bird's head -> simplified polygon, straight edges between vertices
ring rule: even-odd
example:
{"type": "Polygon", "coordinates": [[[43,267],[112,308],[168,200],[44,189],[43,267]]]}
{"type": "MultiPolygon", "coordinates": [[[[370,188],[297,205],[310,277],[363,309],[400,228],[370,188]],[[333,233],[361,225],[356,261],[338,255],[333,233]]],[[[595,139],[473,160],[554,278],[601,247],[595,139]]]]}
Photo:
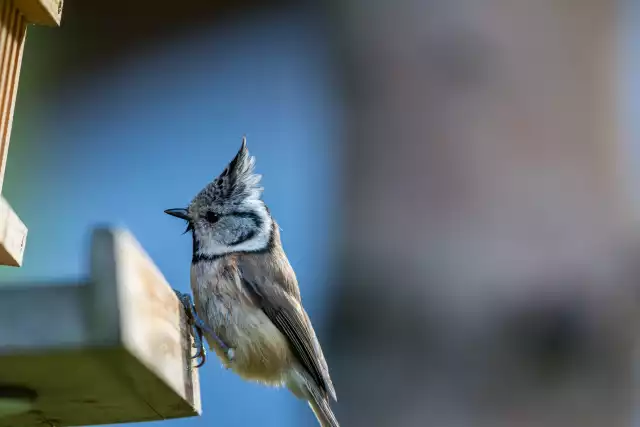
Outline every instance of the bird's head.
{"type": "Polygon", "coordinates": [[[193,233],[194,260],[212,258],[235,252],[253,252],[265,249],[268,245],[271,237],[272,219],[261,197],[263,189],[259,184],[262,176],[254,173],[255,158],[249,154],[246,143],[246,138],[243,138],[240,150],[219,176],[201,190],[193,199],[186,209],[169,209],[164,212],[187,221],[187,230],[193,233]]]}

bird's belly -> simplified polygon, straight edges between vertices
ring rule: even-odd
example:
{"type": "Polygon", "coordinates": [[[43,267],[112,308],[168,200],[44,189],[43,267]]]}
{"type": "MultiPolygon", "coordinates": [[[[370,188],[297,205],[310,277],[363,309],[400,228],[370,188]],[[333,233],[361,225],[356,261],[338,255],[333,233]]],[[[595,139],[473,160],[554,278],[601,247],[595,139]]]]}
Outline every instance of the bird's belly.
{"type": "Polygon", "coordinates": [[[231,369],[245,379],[272,384],[281,384],[284,374],[291,365],[291,354],[289,344],[287,339],[270,320],[262,310],[254,306],[239,303],[235,300],[235,304],[224,304],[224,309],[216,316],[212,328],[227,345],[234,349],[234,360],[229,363],[224,352],[216,345],[214,340],[208,339],[211,345],[227,368],[231,369]]]}

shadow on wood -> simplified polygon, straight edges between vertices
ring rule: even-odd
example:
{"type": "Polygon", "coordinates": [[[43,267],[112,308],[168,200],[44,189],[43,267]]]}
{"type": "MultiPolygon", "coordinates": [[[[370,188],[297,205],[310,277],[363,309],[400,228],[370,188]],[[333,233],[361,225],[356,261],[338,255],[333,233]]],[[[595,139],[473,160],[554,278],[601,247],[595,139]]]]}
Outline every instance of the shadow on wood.
{"type": "Polygon", "coordinates": [[[47,422],[57,425],[74,426],[137,422],[196,416],[201,412],[198,375],[190,360],[192,340],[184,311],[162,274],[131,234],[123,230],[100,228],[94,232],[91,249],[91,272],[88,280],[51,286],[23,285],[0,288],[0,387],[24,387],[36,393],[34,408],[28,413],[0,418],[0,427],[25,427],[47,422]]]}

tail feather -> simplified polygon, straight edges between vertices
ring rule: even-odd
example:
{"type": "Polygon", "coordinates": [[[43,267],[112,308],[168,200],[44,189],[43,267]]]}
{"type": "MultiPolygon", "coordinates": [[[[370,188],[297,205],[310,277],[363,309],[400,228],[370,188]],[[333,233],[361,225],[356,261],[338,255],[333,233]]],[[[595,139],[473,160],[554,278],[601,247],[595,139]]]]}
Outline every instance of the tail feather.
{"type": "Polygon", "coordinates": [[[308,387],[309,393],[310,394],[309,405],[313,411],[321,426],[322,427],[340,427],[340,426],[330,406],[328,397],[323,395],[314,387],[308,387]]]}
{"type": "Polygon", "coordinates": [[[322,427],[340,427],[340,426],[331,408],[330,408],[328,400],[322,399],[319,403],[313,400],[309,401],[309,405],[313,411],[321,426],[322,427]]]}
{"type": "Polygon", "coordinates": [[[306,373],[295,370],[290,372],[290,374],[285,383],[288,389],[297,397],[306,400],[313,411],[321,427],[340,427],[340,426],[330,406],[329,402],[330,396],[326,391],[320,389],[317,385],[306,373]]]}

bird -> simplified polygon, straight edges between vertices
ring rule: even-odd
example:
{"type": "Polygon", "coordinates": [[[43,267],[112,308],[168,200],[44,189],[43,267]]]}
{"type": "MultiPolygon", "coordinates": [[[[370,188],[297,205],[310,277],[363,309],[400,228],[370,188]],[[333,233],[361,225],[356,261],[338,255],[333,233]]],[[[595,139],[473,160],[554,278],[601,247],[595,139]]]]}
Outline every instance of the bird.
{"type": "Polygon", "coordinates": [[[186,207],[164,210],[166,214],[185,220],[192,239],[192,255],[190,273],[191,295],[175,290],[192,322],[197,357],[203,358],[200,367],[207,358],[203,338],[207,341],[225,367],[246,380],[274,387],[286,387],[294,396],[308,402],[321,427],[340,427],[330,405],[332,401],[337,401],[336,393],[322,349],[309,317],[303,306],[297,278],[283,248],[279,227],[262,197],[264,188],[260,186],[262,175],[255,173],[255,157],[249,153],[244,135],[240,149],[219,175],[199,192],[186,207]]]}

